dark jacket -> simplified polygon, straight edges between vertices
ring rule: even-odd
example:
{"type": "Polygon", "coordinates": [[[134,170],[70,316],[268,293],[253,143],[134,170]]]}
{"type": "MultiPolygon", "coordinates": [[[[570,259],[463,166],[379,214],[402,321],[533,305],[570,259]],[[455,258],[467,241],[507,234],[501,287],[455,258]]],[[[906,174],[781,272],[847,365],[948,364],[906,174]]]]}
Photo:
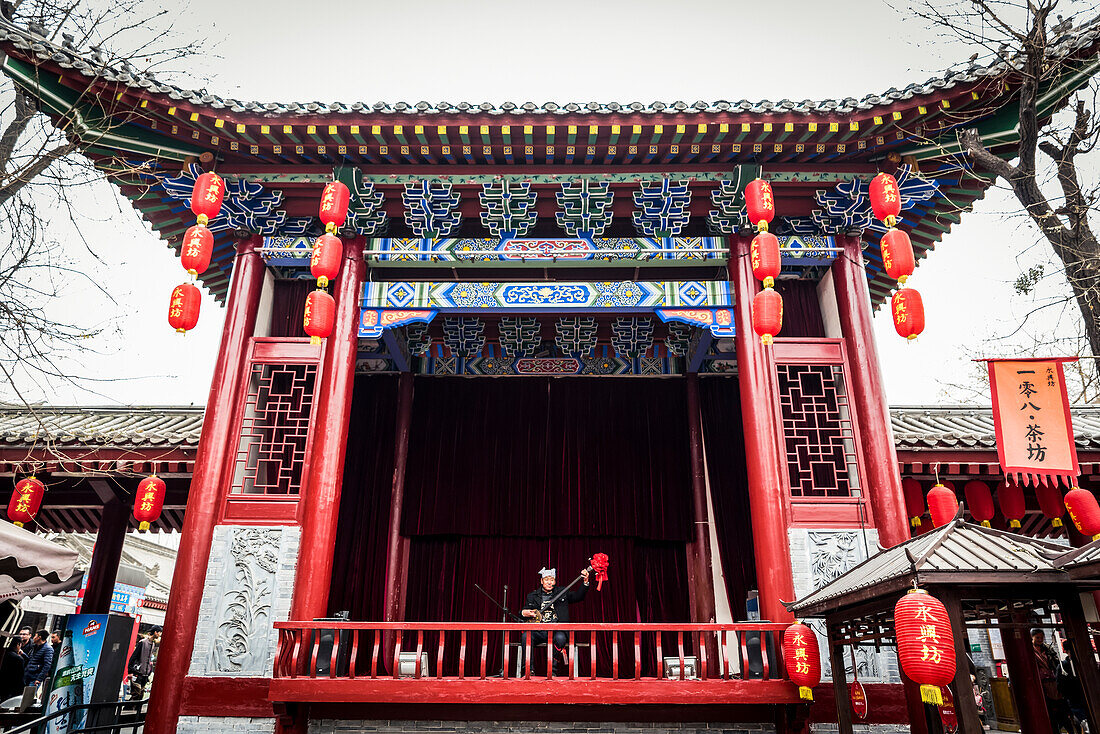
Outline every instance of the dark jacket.
{"type": "Polygon", "coordinates": [[[5,700],[21,694],[24,687],[23,678],[25,665],[22,655],[15,650],[7,649],[0,660],[0,699],[5,700]]]}
{"type": "MultiPolygon", "coordinates": [[[[583,584],[578,588],[570,591],[565,594],[554,603],[554,610],[560,623],[569,623],[569,604],[582,601],[585,597],[589,587],[583,584]]],[[[540,610],[543,602],[543,590],[539,588],[528,594],[523,609],[529,609],[540,610]]],[[[551,596],[559,592],[557,588],[551,592],[551,596]]]]}
{"type": "Polygon", "coordinates": [[[54,654],[53,648],[48,641],[40,645],[36,645],[32,642],[29,653],[25,648],[23,654],[26,660],[25,668],[23,677],[24,685],[33,685],[37,682],[46,680],[50,675],[54,654]]]}
{"type": "Polygon", "coordinates": [[[131,656],[128,662],[128,672],[132,675],[138,675],[148,678],[151,674],[153,670],[153,656],[154,642],[147,637],[142,637],[137,643],[131,656]]]}

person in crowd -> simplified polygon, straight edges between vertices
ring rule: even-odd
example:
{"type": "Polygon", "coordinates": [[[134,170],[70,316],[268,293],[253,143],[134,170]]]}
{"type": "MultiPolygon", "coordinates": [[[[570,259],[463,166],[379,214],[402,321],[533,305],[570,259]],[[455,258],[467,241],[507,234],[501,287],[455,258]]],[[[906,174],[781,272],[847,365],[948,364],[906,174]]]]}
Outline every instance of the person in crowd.
{"type": "Polygon", "coordinates": [[[22,693],[24,687],[23,678],[25,665],[23,657],[20,653],[21,641],[18,636],[10,638],[0,660],[0,701],[5,701],[22,693]]]}
{"type": "Polygon", "coordinates": [[[145,688],[155,668],[156,648],[160,639],[162,629],[158,626],[154,626],[138,641],[128,662],[128,671],[130,675],[130,699],[140,699],[144,696],[145,688]]]}
{"type": "Polygon", "coordinates": [[[1072,658],[1069,640],[1064,640],[1061,647],[1066,656],[1061,660],[1057,672],[1057,682],[1059,690],[1066,705],[1070,717],[1075,728],[1071,730],[1076,733],[1083,730],[1081,724],[1088,719],[1083,689],[1072,658]]]}
{"type": "Polygon", "coordinates": [[[22,652],[25,648],[28,652],[30,650],[31,640],[33,635],[32,630],[29,626],[23,626],[18,633],[19,648],[22,652]]]}
{"type": "Polygon", "coordinates": [[[60,633],[55,631],[50,634],[50,642],[53,647],[55,652],[60,650],[62,642],[62,639],[60,633]]]}
{"type": "Polygon", "coordinates": [[[1064,727],[1072,734],[1078,731],[1073,725],[1069,711],[1058,685],[1059,660],[1055,651],[1045,643],[1045,633],[1042,629],[1036,628],[1031,631],[1033,649],[1041,686],[1053,732],[1058,734],[1064,727]]]}
{"type": "Polygon", "coordinates": [[[29,647],[25,646],[21,649],[25,662],[23,681],[25,686],[39,686],[50,676],[55,651],[49,642],[49,632],[43,629],[36,632],[29,647]]]}

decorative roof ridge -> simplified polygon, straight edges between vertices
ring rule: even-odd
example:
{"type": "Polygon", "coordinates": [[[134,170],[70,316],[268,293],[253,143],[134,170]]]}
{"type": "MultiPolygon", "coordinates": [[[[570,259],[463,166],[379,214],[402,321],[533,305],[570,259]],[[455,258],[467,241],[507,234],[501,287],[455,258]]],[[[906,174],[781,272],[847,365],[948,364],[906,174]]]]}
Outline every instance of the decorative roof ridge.
{"type": "MultiPolygon", "coordinates": [[[[895,86],[882,93],[837,99],[792,101],[785,98],[777,102],[767,100],[730,102],[725,100],[687,102],[620,102],[516,103],[507,101],[498,103],[398,102],[353,103],[331,102],[248,102],[211,94],[206,89],[190,90],[160,81],[154,75],[134,69],[124,62],[120,68],[104,60],[97,51],[82,51],[67,44],[60,46],[0,16],[0,47],[16,48],[26,56],[75,69],[87,77],[96,77],[199,106],[225,109],[236,113],[316,115],[362,113],[425,115],[455,113],[481,113],[493,115],[656,114],[747,112],[759,114],[848,114],[884,106],[915,97],[933,94],[959,86],[1003,75],[1010,70],[1010,61],[995,59],[983,66],[973,62],[960,62],[922,83],[912,83],[899,90],[895,86]]],[[[1100,21],[1099,17],[1079,27],[1069,29],[1052,43],[1055,58],[1065,59],[1100,40],[1100,21]]]]}

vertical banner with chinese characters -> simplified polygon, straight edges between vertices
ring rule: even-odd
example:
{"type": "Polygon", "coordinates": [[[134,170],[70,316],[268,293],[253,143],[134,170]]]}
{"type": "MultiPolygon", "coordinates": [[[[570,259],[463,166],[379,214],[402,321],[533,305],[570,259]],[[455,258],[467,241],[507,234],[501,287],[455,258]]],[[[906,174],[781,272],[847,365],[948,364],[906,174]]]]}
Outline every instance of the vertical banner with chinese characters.
{"type": "Polygon", "coordinates": [[[1079,470],[1068,399],[1062,364],[1075,358],[1055,359],[988,360],[989,375],[999,460],[1005,476],[1020,484],[1043,483],[1055,484],[1062,480],[1070,487],[1079,470]]]}

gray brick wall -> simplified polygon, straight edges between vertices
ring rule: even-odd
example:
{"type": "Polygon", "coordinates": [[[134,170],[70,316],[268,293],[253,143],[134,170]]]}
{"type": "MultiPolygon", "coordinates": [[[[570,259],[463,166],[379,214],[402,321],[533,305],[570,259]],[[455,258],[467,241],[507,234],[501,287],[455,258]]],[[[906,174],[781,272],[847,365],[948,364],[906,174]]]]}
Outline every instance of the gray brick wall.
{"type": "Polygon", "coordinates": [[[433,734],[458,734],[468,732],[484,732],[488,734],[495,732],[536,732],[542,734],[682,734],[756,734],[776,732],[773,724],[756,724],[709,722],[636,723],[631,722],[459,721],[357,720],[324,720],[311,720],[308,734],[350,734],[354,732],[376,732],[380,734],[400,734],[404,732],[429,732],[433,734]]]}
{"type": "MultiPolygon", "coordinates": [[[[853,731],[857,733],[878,734],[907,734],[911,731],[908,724],[853,724],[853,731]]],[[[838,732],[839,728],[837,724],[811,724],[811,730],[812,734],[827,734],[833,732],[838,732]]]]}
{"type": "Polygon", "coordinates": [[[215,528],[197,627],[189,674],[193,676],[271,676],[278,638],[272,622],[288,620],[293,590],[300,539],[300,529],[296,527],[269,527],[259,528],[223,525],[215,528]],[[242,624],[243,632],[235,638],[241,647],[232,657],[240,664],[228,665],[224,654],[226,625],[248,605],[233,606],[233,594],[242,588],[237,572],[240,563],[248,566],[250,578],[258,591],[251,595],[254,625],[242,624]],[[258,530],[275,535],[274,542],[266,545],[252,544],[249,548],[263,553],[242,557],[240,545],[234,557],[234,539],[244,533],[258,530]]]}
{"type": "Polygon", "coordinates": [[[233,734],[272,734],[275,730],[275,718],[216,717],[181,716],[176,730],[177,734],[213,734],[221,732],[229,732],[233,734]]]}

